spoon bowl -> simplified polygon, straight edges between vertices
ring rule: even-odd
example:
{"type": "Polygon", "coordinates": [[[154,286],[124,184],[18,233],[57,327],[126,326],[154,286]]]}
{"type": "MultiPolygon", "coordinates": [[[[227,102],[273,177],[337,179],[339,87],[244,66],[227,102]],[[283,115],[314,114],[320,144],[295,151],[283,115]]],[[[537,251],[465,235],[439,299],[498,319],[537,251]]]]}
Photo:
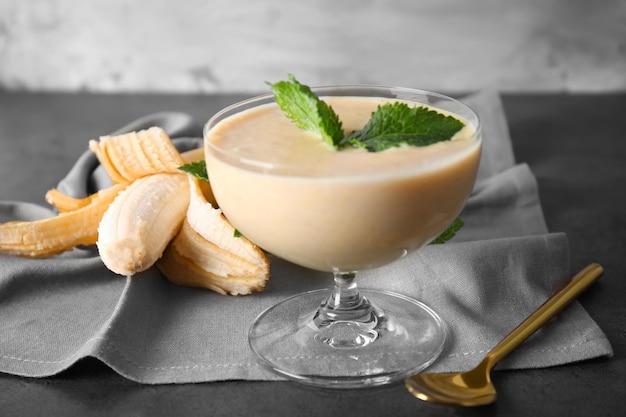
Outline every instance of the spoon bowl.
{"type": "Polygon", "coordinates": [[[427,373],[419,374],[407,379],[405,383],[406,387],[413,395],[421,400],[443,404],[469,406],[485,405],[495,401],[497,395],[496,390],[491,381],[489,370],[476,368],[470,371],[459,373],[427,373]]]}
{"type": "Polygon", "coordinates": [[[490,373],[495,365],[564,308],[603,274],[603,268],[597,264],[590,264],[573,278],[570,283],[550,298],[490,351],[482,361],[473,370],[457,373],[421,373],[406,379],[405,384],[407,390],[417,398],[422,400],[441,404],[465,406],[476,406],[489,404],[495,401],[497,397],[496,390],[491,380],[490,373]]]}

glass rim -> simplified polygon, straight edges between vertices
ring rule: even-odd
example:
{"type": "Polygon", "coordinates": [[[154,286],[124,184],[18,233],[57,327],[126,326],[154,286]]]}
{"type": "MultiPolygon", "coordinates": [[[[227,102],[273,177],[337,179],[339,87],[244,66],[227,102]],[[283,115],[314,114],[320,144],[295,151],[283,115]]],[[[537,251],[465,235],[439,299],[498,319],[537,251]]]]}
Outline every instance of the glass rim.
{"type": "MultiPolygon", "coordinates": [[[[379,84],[330,84],[326,85],[310,86],[311,90],[321,97],[332,95],[323,92],[339,92],[344,94],[334,94],[333,97],[362,97],[396,99],[421,104],[450,113],[471,124],[475,129],[472,136],[477,143],[482,144],[482,125],[481,120],[476,111],[459,99],[440,93],[427,90],[408,87],[401,87],[379,84]],[[455,111],[443,108],[424,99],[429,97],[438,99],[442,102],[453,103],[469,115],[460,115],[455,111]],[[423,100],[407,97],[411,95],[422,96],[423,100]],[[348,94],[356,91],[363,91],[360,95],[348,94]],[[406,94],[404,96],[394,96],[393,92],[406,94]]],[[[219,154],[229,159],[236,159],[242,165],[256,171],[268,168],[268,164],[258,161],[243,158],[224,149],[207,140],[208,132],[221,121],[243,111],[262,105],[275,103],[274,93],[265,93],[249,97],[229,105],[220,110],[208,119],[203,128],[203,139],[206,145],[219,154]]],[[[275,175],[301,177],[298,175],[292,175],[275,173],[275,175]]]]}

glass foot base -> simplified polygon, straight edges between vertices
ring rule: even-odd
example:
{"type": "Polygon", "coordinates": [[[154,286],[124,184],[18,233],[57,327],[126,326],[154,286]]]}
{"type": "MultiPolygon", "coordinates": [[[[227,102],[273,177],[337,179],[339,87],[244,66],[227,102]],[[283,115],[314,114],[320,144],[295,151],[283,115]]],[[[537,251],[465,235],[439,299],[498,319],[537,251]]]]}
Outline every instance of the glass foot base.
{"type": "Polygon", "coordinates": [[[354,388],[381,385],[396,382],[421,371],[434,362],[443,350],[447,336],[446,327],[437,314],[424,304],[399,294],[380,291],[360,290],[361,295],[373,305],[372,316],[358,322],[344,320],[320,321],[319,306],[330,294],[330,290],[318,290],[291,297],[268,309],[257,317],[249,332],[249,342],[252,349],[262,362],[273,371],[289,379],[310,385],[329,388],[354,388]]]}

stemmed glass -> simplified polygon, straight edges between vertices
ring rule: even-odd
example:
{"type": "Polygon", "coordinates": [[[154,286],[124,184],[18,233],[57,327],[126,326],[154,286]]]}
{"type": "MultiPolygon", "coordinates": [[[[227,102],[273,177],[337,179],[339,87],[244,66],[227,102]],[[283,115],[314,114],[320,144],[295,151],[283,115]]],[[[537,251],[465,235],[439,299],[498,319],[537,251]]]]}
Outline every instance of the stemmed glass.
{"type": "MultiPolygon", "coordinates": [[[[225,147],[215,132],[219,130],[222,138],[228,138],[229,130],[223,122],[235,125],[245,112],[275,105],[273,95],[259,96],[230,106],[213,116],[205,126],[205,154],[212,190],[223,213],[241,233],[270,253],[301,266],[332,273],[334,284],[332,288],[295,295],[271,307],[259,315],[249,331],[249,345],[263,363],[282,376],[310,385],[340,388],[375,386],[401,380],[429,366],[443,351],[447,335],[445,323],[429,306],[398,293],[358,289],[356,272],[388,264],[422,247],[442,232],[460,212],[472,190],[480,158],[481,130],[477,115],[463,103],[444,95],[408,88],[360,85],[337,85],[311,89],[323,100],[374,98],[381,100],[399,100],[418,105],[425,105],[457,117],[465,123],[466,138],[451,145],[433,145],[427,150],[415,148],[372,153],[351,150],[329,152],[347,158],[366,158],[357,169],[344,169],[343,165],[328,171],[318,169],[324,158],[311,164],[298,160],[286,151],[267,155],[255,149],[260,138],[232,147],[225,147]],[[376,158],[385,153],[398,155],[408,151],[409,157],[381,163],[376,158]]],[[[380,281],[393,280],[394,276],[379,276],[380,281]]],[[[248,129],[244,134],[255,136],[255,129],[248,129]]]]}

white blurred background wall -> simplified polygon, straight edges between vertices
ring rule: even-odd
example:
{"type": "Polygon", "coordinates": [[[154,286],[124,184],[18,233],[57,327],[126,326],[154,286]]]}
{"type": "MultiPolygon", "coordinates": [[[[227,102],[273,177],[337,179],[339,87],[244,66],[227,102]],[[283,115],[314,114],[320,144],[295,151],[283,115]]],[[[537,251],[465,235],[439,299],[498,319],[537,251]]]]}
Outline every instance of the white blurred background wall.
{"type": "Polygon", "coordinates": [[[264,81],[278,81],[291,72],[306,84],[349,83],[384,83],[444,91],[469,91],[488,87],[508,91],[564,91],[583,92],[626,91],[626,0],[183,0],[0,0],[0,90],[121,92],[142,91],[194,93],[260,91],[266,88],[264,81]]]}

